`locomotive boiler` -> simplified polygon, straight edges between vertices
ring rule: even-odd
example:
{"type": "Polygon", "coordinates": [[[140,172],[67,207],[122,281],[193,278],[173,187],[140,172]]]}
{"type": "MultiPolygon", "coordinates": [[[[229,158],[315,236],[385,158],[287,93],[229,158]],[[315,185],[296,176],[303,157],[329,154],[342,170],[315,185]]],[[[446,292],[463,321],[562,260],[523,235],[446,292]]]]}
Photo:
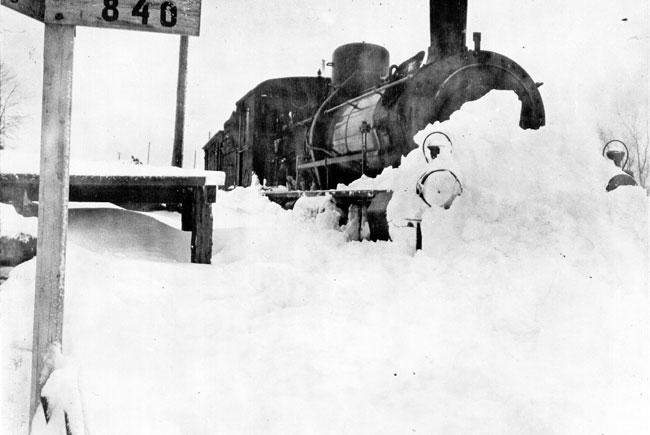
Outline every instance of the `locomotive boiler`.
{"type": "Polygon", "coordinates": [[[514,91],[521,102],[519,126],[525,129],[537,129],[545,124],[545,112],[538,86],[521,66],[506,56],[481,49],[481,34],[473,33],[474,46],[469,50],[466,43],[467,0],[430,0],[430,47],[397,65],[391,65],[388,50],[380,46],[364,42],[347,44],[337,48],[332,55],[332,79],[320,76],[312,77],[291,77],[268,80],[255,87],[236,103],[236,109],[224,126],[204,147],[206,168],[225,171],[227,185],[249,185],[253,173],[268,185],[285,185],[291,190],[330,189],[358,178],[363,174],[374,177],[386,167],[398,165],[402,156],[416,147],[412,137],[429,123],[446,120],[466,102],[479,99],[493,89],[514,91]]]}

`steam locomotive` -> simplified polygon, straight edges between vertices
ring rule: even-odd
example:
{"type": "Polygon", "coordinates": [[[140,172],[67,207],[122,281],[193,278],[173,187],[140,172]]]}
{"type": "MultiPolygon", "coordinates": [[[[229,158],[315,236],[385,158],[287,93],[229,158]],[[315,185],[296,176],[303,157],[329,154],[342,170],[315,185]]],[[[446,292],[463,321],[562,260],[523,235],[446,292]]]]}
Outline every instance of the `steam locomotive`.
{"type": "Polygon", "coordinates": [[[498,53],[480,50],[481,33],[473,33],[474,48],[469,50],[465,44],[467,0],[430,0],[430,29],[431,43],[427,55],[422,51],[398,65],[390,65],[388,50],[381,46],[363,42],[343,45],[334,51],[332,61],[332,77],[297,77],[276,78],[262,82],[237,101],[235,110],[219,132],[214,135],[204,147],[206,169],[219,170],[226,172],[226,185],[250,185],[253,173],[270,186],[285,185],[291,190],[330,189],[341,183],[349,183],[361,175],[374,176],[386,167],[398,165],[402,156],[416,147],[412,137],[429,123],[446,120],[466,102],[479,99],[493,89],[514,91],[521,102],[520,127],[524,129],[537,129],[545,124],[544,106],[536,83],[516,62],[498,53]]]}

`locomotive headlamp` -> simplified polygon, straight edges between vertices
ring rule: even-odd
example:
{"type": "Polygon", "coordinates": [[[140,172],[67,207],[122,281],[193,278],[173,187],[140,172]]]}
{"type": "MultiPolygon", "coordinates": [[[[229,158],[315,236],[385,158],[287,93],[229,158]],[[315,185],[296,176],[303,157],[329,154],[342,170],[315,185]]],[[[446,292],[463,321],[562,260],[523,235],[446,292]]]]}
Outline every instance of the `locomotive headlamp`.
{"type": "Polygon", "coordinates": [[[614,162],[616,166],[624,170],[627,164],[628,160],[629,152],[627,146],[621,140],[614,139],[607,142],[602,151],[603,155],[614,162]]]}
{"type": "Polygon", "coordinates": [[[423,173],[416,184],[416,192],[423,202],[430,207],[434,205],[448,209],[451,205],[457,196],[461,195],[463,190],[461,182],[458,178],[452,171],[445,169],[438,169],[423,173]]]}
{"type": "Polygon", "coordinates": [[[615,165],[623,171],[623,173],[613,176],[609,181],[606,187],[606,191],[611,191],[621,186],[637,186],[638,184],[632,171],[626,168],[629,156],[629,151],[625,143],[619,140],[615,139],[606,143],[602,150],[602,155],[613,161],[615,165]]]}
{"type": "Polygon", "coordinates": [[[452,144],[451,139],[444,132],[436,131],[431,133],[426,136],[423,142],[422,151],[426,161],[428,163],[438,157],[441,149],[448,146],[451,150],[452,144]]]}

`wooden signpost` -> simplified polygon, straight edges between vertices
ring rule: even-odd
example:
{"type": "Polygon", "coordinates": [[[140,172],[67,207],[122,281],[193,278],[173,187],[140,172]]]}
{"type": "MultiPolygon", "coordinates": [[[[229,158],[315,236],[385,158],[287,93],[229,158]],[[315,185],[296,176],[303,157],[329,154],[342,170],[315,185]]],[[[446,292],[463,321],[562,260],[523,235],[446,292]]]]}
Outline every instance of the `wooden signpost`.
{"type": "Polygon", "coordinates": [[[165,33],[194,36],[198,36],[200,31],[201,0],[1,0],[3,5],[43,22],[47,24],[54,24],[96,27],[165,33]]]}
{"type": "Polygon", "coordinates": [[[46,359],[52,345],[62,345],[65,265],[69,188],[69,160],[72,95],[73,54],[75,31],[75,26],[85,26],[199,36],[201,0],[0,0],[2,5],[45,23],[44,43],[43,97],[39,189],[39,212],[38,221],[34,316],[30,410],[30,433],[32,419],[41,400],[41,391],[53,368],[48,366],[46,359]]]}
{"type": "Polygon", "coordinates": [[[51,345],[62,342],[65,264],[68,210],[69,178],[69,151],[72,99],[72,69],[75,26],[46,25],[44,35],[44,60],[40,165],[39,205],[37,241],[36,286],[34,316],[30,411],[30,422],[40,401],[41,390],[51,371],[51,367],[46,367],[46,357],[51,345]]]}

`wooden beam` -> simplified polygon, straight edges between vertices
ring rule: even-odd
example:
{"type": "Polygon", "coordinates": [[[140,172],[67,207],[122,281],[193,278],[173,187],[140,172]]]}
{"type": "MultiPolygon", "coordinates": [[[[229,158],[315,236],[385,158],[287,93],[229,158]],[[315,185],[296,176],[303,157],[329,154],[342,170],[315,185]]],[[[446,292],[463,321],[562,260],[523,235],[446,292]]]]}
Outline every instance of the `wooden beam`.
{"type": "Polygon", "coordinates": [[[71,115],[73,54],[75,26],[45,24],[44,39],[44,60],[40,168],[39,205],[35,296],[30,411],[30,426],[40,400],[41,390],[53,368],[47,366],[45,359],[49,346],[55,343],[62,344],[65,264],[68,209],[69,179],[69,154],[71,115]]]}
{"type": "MultiPolygon", "coordinates": [[[[206,176],[191,176],[181,175],[177,176],[161,175],[70,175],[70,185],[83,186],[100,186],[102,185],[125,186],[171,187],[178,186],[184,187],[189,186],[204,186],[206,181],[206,176]]],[[[40,177],[36,174],[24,174],[0,173],[0,181],[3,184],[38,184],[40,177]]]]}
{"type": "MultiPolygon", "coordinates": [[[[207,191],[207,202],[215,202],[217,187],[213,185],[203,186],[205,177],[143,177],[113,176],[77,176],[71,175],[69,185],[69,201],[76,202],[152,203],[178,204],[187,201],[191,202],[194,188],[205,187],[207,191]]],[[[38,202],[39,181],[38,176],[33,174],[0,174],[0,202],[7,202],[14,203],[17,194],[27,194],[28,199],[38,202]]]]}
{"type": "Polygon", "coordinates": [[[181,204],[181,231],[192,231],[194,227],[194,199],[195,195],[193,191],[191,194],[186,197],[181,204]]]}
{"type": "Polygon", "coordinates": [[[191,240],[191,261],[195,263],[210,264],[212,255],[212,243],[213,221],[212,207],[208,199],[207,189],[203,187],[194,189],[193,214],[193,218],[191,240]]]}

